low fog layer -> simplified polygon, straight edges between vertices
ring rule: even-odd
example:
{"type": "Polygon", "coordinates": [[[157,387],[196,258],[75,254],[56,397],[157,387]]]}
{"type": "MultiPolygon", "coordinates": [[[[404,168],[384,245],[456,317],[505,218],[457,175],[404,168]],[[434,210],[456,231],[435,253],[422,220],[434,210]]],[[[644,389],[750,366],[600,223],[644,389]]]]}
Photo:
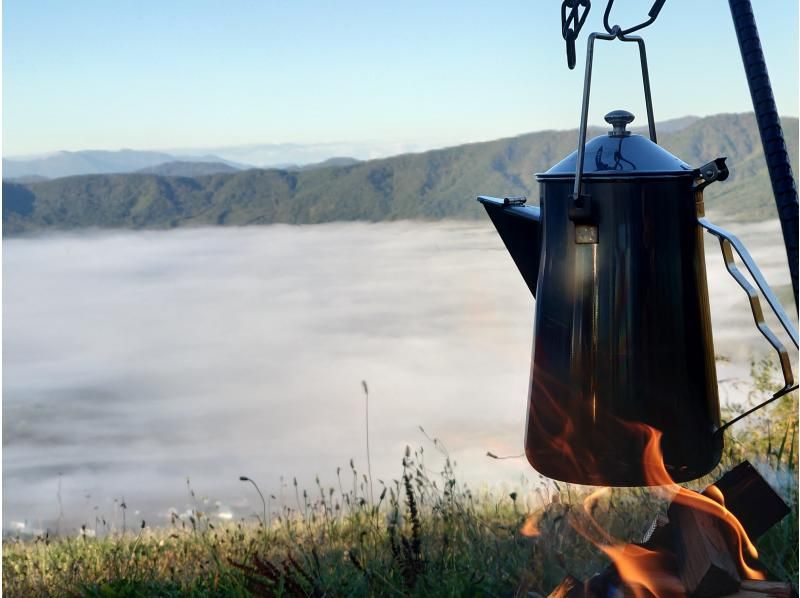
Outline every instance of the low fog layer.
{"type": "MultiPolygon", "coordinates": [[[[457,462],[461,478],[475,484],[516,484],[537,477],[523,459],[496,462],[484,454],[518,454],[522,451],[533,314],[533,299],[490,224],[391,223],[203,229],[136,233],[88,233],[4,241],[3,318],[3,529],[55,527],[61,513],[61,530],[85,522],[93,528],[96,515],[121,525],[120,501],[128,503],[128,522],[143,518],[154,524],[166,524],[170,507],[180,512],[194,505],[187,488],[187,476],[201,509],[218,516],[248,516],[262,507],[251,486],[237,480],[240,475],[252,476],[266,492],[294,505],[293,477],[310,489],[318,473],[324,485],[335,485],[338,465],[346,484],[352,483],[348,460],[366,472],[363,379],[369,384],[372,470],[375,479],[399,478],[404,447],[424,445],[434,470],[441,459],[418,427],[441,439],[457,462]]],[[[768,351],[754,327],[745,295],[725,272],[715,239],[707,247],[716,351],[734,360],[720,368],[720,378],[747,378],[749,357],[768,351]]],[[[777,223],[735,226],[772,283],[784,285],[789,278],[777,223]]]]}

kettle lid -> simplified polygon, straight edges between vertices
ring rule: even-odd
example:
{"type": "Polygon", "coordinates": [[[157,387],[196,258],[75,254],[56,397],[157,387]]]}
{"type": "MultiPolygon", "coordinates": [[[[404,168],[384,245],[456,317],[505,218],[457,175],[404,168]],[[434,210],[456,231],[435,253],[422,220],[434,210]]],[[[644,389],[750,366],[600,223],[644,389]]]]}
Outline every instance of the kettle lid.
{"type": "MultiPolygon", "coordinates": [[[[693,168],[663,148],[642,135],[633,134],[624,127],[635,119],[632,113],[622,110],[615,110],[605,116],[605,121],[612,125],[612,130],[606,134],[594,138],[586,142],[583,173],[590,176],[630,177],[660,175],[685,175],[692,174],[693,168]]],[[[576,150],[545,172],[537,175],[537,179],[575,177],[577,154],[576,150]]]]}

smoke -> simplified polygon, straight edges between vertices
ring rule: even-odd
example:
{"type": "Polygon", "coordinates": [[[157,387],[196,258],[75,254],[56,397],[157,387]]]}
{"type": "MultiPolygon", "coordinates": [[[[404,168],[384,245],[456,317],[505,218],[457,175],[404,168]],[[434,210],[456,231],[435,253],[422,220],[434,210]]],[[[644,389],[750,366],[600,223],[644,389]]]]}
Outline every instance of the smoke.
{"type": "MultiPolygon", "coordinates": [[[[437,457],[418,427],[441,439],[456,461],[463,479],[498,484],[534,474],[523,460],[491,461],[484,453],[519,454],[522,448],[533,315],[533,300],[491,225],[402,223],[195,229],[165,232],[81,233],[4,241],[3,318],[3,443],[4,527],[53,525],[60,513],[56,495],[60,481],[65,525],[92,524],[99,513],[110,521],[121,498],[149,521],[193,504],[185,482],[222,512],[242,517],[260,509],[260,503],[237,478],[247,474],[269,493],[289,497],[292,477],[309,487],[318,473],[325,485],[334,485],[337,466],[346,467],[352,456],[359,471],[366,471],[362,380],[369,382],[373,478],[387,480],[399,477],[404,446],[426,444],[433,468],[437,457]]],[[[741,378],[751,355],[768,349],[755,331],[745,295],[726,274],[713,239],[707,250],[717,351],[734,360],[724,366],[741,378]]],[[[789,280],[778,229],[772,223],[743,226],[738,230],[771,281],[789,280]]]]}

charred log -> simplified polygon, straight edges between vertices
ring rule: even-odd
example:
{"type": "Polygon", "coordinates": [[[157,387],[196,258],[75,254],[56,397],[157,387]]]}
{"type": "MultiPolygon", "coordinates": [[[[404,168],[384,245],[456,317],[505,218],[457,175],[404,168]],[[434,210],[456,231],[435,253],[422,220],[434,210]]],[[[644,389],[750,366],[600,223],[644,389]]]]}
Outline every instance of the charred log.
{"type": "MultiPolygon", "coordinates": [[[[724,495],[724,506],[740,521],[752,542],[756,540],[774,525],[783,519],[790,511],[789,507],[783,500],[769,485],[752,465],[748,462],[744,461],[721,477],[714,485],[724,495]]],[[[703,492],[709,496],[710,488],[703,492]]]]}

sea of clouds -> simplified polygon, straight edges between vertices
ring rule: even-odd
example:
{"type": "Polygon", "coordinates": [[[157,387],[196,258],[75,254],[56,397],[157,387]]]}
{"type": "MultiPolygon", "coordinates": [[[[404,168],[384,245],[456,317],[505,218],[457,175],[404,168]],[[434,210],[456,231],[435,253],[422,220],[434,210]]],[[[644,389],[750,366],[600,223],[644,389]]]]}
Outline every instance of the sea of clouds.
{"type": "MultiPolygon", "coordinates": [[[[363,379],[369,387],[372,472],[375,479],[399,478],[404,447],[424,445],[433,470],[443,459],[419,428],[440,439],[457,463],[460,477],[470,483],[513,486],[537,476],[523,459],[491,460],[485,454],[519,455],[523,440],[533,316],[532,298],[490,223],[402,223],[190,229],[165,232],[86,232],[3,241],[3,530],[71,529],[103,518],[119,527],[123,499],[129,518],[165,525],[170,513],[198,507],[219,518],[249,516],[262,508],[252,488],[237,479],[244,474],[256,480],[275,506],[294,501],[293,477],[301,487],[312,487],[317,474],[324,485],[335,485],[339,465],[346,483],[351,485],[350,458],[360,472],[366,471],[363,379]]],[[[710,238],[707,250],[716,351],[732,359],[719,365],[724,397],[738,397],[734,382],[748,376],[750,358],[769,350],[753,326],[746,297],[725,271],[715,239],[710,238]]],[[[769,280],[779,285],[789,281],[778,224],[735,225],[769,280]]]]}

